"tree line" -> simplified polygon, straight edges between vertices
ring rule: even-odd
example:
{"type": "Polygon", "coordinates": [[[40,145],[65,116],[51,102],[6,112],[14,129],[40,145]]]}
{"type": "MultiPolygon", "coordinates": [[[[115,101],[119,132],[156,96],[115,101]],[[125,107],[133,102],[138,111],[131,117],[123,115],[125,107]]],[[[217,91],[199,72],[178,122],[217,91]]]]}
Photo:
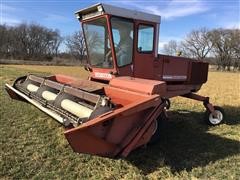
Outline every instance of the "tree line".
{"type": "Polygon", "coordinates": [[[55,29],[48,28],[41,25],[35,24],[29,24],[23,23],[16,26],[0,25],[0,58],[3,59],[31,60],[42,60],[46,61],[47,60],[51,60],[55,57],[71,58],[82,61],[86,56],[86,50],[83,35],[83,33],[79,31],[72,34],[72,35],[65,37],[61,36],[59,30],[55,29]],[[61,46],[63,47],[61,50],[61,46]]]}
{"type": "Polygon", "coordinates": [[[58,30],[54,30],[35,24],[24,24],[24,23],[17,26],[12,27],[4,25],[0,25],[0,54],[1,58],[16,59],[33,60],[50,59],[54,56],[57,56],[62,39],[58,30]]]}
{"type": "MultiPolygon", "coordinates": [[[[61,57],[75,59],[81,61],[86,58],[86,50],[84,38],[82,31],[78,31],[66,37],[62,37],[57,29],[52,29],[36,24],[27,24],[23,23],[13,27],[4,25],[0,25],[0,58],[9,59],[38,60],[50,60],[54,57],[61,57]]],[[[179,55],[200,60],[206,60],[217,65],[218,70],[219,69],[229,70],[233,68],[240,70],[240,29],[215,29],[209,30],[205,28],[199,28],[201,29],[194,30],[187,34],[185,38],[181,41],[170,40],[168,43],[164,44],[163,48],[164,54],[171,55],[179,55]]]]}
{"type": "Polygon", "coordinates": [[[194,58],[200,60],[207,60],[216,65],[218,70],[229,70],[233,69],[240,70],[240,29],[221,29],[223,28],[209,30],[205,28],[201,28],[196,30],[191,31],[183,40],[179,42],[171,39],[168,43],[164,44],[163,49],[164,53],[170,55],[175,55],[177,54],[186,57],[194,58]]]}

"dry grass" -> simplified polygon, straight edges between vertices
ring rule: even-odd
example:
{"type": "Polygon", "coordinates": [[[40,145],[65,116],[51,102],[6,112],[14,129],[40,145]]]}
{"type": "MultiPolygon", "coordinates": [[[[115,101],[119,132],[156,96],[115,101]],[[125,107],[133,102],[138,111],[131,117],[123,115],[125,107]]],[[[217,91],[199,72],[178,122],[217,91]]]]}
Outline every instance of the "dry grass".
{"type": "Polygon", "coordinates": [[[210,96],[213,104],[222,106],[226,112],[227,123],[216,127],[209,127],[204,124],[202,119],[204,111],[202,104],[194,101],[181,98],[174,98],[172,101],[172,107],[169,115],[171,119],[163,131],[164,136],[159,143],[149,146],[145,149],[140,149],[133,152],[127,159],[112,159],[73,153],[63,135],[63,129],[54,121],[35,108],[28,104],[11,100],[3,89],[4,83],[13,81],[16,77],[31,72],[61,73],[71,75],[85,77],[87,76],[81,67],[33,66],[0,66],[0,79],[1,83],[0,100],[1,106],[0,113],[1,117],[0,121],[1,125],[0,134],[0,179],[56,179],[90,179],[183,179],[240,179],[240,73],[209,72],[209,82],[204,85],[199,93],[205,95],[210,96]]]}
{"type": "Polygon", "coordinates": [[[80,66],[52,66],[34,65],[7,65],[4,67],[10,67],[27,70],[29,72],[46,72],[52,74],[62,74],[74,76],[76,77],[87,78],[88,74],[88,72],[84,70],[84,68],[80,66]]]}

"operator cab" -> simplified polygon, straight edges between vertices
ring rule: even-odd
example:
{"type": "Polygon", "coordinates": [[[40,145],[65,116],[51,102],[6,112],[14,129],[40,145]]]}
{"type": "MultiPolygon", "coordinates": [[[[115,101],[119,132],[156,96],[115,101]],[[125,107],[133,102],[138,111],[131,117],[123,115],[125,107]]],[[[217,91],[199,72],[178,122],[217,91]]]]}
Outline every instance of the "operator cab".
{"type": "Polygon", "coordinates": [[[147,73],[143,75],[146,78],[150,78],[153,71],[151,66],[146,66],[154,63],[145,60],[150,58],[152,62],[158,55],[158,39],[160,16],[153,15],[137,11],[133,11],[105,4],[99,3],[88,8],[80,10],[75,13],[82,25],[88,56],[88,65],[87,69],[91,72],[91,78],[97,80],[109,80],[116,76],[131,76],[138,77],[142,74],[142,70],[148,68],[147,73]]]}

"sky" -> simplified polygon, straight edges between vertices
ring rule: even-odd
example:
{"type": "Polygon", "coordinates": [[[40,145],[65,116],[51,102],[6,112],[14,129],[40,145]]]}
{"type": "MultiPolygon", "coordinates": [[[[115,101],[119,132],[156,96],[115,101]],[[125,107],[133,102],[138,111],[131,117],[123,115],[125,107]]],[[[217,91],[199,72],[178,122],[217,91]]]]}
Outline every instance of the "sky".
{"type": "Polygon", "coordinates": [[[104,0],[100,1],[90,0],[17,0],[0,0],[0,24],[4,24],[12,26],[16,26],[20,23],[34,23],[46,26],[47,28],[58,29],[63,36],[71,35],[74,31],[79,31],[81,27],[78,21],[74,16],[74,12],[80,9],[87,7],[96,3],[101,2],[129,9],[138,10],[149,13],[156,14],[161,16],[159,47],[161,50],[164,44],[171,40],[181,41],[191,30],[205,27],[210,29],[215,28],[240,28],[240,0],[147,0],[104,0]]]}

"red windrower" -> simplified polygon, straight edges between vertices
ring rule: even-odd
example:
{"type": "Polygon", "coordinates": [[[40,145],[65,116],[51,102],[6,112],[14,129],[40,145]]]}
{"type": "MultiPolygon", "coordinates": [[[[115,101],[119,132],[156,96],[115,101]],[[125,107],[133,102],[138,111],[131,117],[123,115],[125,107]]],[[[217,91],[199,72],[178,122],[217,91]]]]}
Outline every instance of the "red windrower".
{"type": "Polygon", "coordinates": [[[32,104],[49,115],[63,125],[65,129],[64,134],[73,150],[80,153],[84,153],[110,157],[122,156],[126,157],[130,152],[138,147],[157,140],[159,137],[159,131],[160,121],[166,120],[166,109],[170,108],[170,98],[180,96],[204,102],[203,103],[206,108],[206,121],[211,125],[217,125],[224,121],[224,112],[220,107],[214,106],[209,102],[209,98],[195,94],[207,80],[208,72],[208,63],[201,61],[182,57],[168,56],[158,54],[158,38],[159,32],[160,16],[153,15],[141,12],[133,11],[104,4],[97,4],[76,12],[76,16],[82,23],[88,55],[88,64],[84,67],[89,72],[89,76],[88,80],[79,79],[63,75],[54,75],[46,77],[42,77],[31,75],[20,77],[14,82],[13,86],[6,84],[5,87],[11,98],[28,102],[32,104]]]}

